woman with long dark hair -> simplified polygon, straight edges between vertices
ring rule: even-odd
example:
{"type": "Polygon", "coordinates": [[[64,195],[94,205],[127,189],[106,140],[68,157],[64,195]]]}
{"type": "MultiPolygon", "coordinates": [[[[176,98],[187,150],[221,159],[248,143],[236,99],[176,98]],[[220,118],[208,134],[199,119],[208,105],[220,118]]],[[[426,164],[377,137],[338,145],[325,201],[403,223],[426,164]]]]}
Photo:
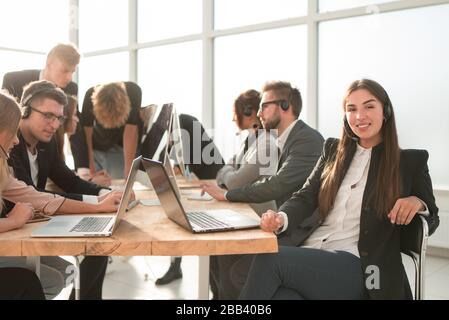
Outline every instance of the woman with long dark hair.
{"type": "Polygon", "coordinates": [[[322,155],[302,189],[295,193],[277,212],[268,211],[262,215],[261,224],[262,230],[280,232],[279,243],[287,246],[281,246],[277,254],[257,255],[240,298],[248,299],[408,299],[412,297],[410,288],[401,259],[400,248],[401,231],[415,218],[417,213],[425,215],[429,228],[432,234],[440,223],[427,164],[428,152],[423,150],[403,150],[399,147],[393,107],[386,90],[374,80],[361,79],[351,84],[344,99],[343,106],[344,114],[342,136],[340,140],[328,139],[325,144],[322,155]]]}

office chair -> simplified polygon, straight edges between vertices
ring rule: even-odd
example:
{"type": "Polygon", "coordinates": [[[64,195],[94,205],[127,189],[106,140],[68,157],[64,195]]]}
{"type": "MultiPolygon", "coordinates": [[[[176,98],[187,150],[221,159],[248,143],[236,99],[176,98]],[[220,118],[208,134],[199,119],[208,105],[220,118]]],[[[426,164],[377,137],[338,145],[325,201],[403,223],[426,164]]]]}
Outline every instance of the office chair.
{"type": "MultiPolygon", "coordinates": [[[[64,288],[62,290],[54,299],[59,300],[68,300],[70,297],[73,288],[75,292],[74,299],[76,300],[80,300],[80,256],[64,256],[64,260],[68,261],[70,263],[74,266],[75,270],[73,281],[64,288]]],[[[35,272],[40,279],[40,256],[27,256],[27,268],[35,272]]]]}
{"type": "Polygon", "coordinates": [[[429,230],[427,222],[423,216],[417,215],[410,224],[404,227],[401,231],[401,252],[409,256],[413,261],[415,268],[415,292],[414,296],[415,300],[424,300],[424,291],[425,261],[427,245],[429,234],[429,230]]]}

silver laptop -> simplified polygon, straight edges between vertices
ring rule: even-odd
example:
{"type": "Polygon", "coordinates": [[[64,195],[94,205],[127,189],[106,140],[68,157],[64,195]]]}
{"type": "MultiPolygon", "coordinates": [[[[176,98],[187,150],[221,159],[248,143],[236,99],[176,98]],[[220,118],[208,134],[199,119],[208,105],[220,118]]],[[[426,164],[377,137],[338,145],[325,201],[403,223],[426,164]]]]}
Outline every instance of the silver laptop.
{"type": "Polygon", "coordinates": [[[160,162],[144,158],[142,158],[142,164],[150,179],[155,191],[168,218],[188,230],[194,233],[198,233],[222,231],[241,229],[255,228],[259,227],[259,219],[251,218],[234,211],[225,209],[223,210],[212,210],[193,212],[186,212],[180,199],[176,194],[175,189],[171,182],[163,164],[160,162]]]}
{"type": "Polygon", "coordinates": [[[63,215],[53,216],[51,220],[48,223],[32,232],[31,237],[107,237],[112,235],[122,218],[128,206],[130,196],[134,182],[135,176],[140,166],[141,161],[141,157],[139,157],[135,159],[134,158],[126,183],[123,195],[116,213],[114,214],[100,214],[92,215],[87,214],[79,215],[63,215]]]}

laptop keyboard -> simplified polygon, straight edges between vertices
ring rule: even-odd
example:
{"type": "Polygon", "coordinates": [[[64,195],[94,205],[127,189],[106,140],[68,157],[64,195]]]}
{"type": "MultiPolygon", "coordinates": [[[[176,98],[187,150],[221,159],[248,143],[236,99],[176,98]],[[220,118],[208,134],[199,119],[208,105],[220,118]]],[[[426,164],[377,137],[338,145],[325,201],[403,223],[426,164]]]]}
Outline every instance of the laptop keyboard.
{"type": "Polygon", "coordinates": [[[103,231],[107,224],[111,221],[112,217],[84,217],[69,231],[72,232],[98,232],[103,231]]]}
{"type": "Polygon", "coordinates": [[[188,212],[187,215],[190,222],[204,229],[219,229],[231,227],[228,224],[222,221],[218,220],[212,216],[209,215],[205,212],[188,212]]]}

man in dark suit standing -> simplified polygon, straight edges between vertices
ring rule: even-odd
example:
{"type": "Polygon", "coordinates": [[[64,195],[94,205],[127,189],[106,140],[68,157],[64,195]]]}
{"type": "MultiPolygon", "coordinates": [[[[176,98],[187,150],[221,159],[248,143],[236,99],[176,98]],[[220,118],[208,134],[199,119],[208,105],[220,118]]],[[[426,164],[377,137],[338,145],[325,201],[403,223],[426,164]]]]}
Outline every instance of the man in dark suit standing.
{"type": "MultiPolygon", "coordinates": [[[[33,81],[42,80],[52,81],[56,86],[60,88],[67,94],[77,96],[78,94],[78,85],[72,81],[72,77],[80,60],[80,55],[76,47],[71,44],[58,44],[48,52],[44,69],[40,70],[26,70],[11,72],[5,74],[3,80],[2,88],[5,89],[19,101],[22,95],[23,87],[33,81]]],[[[82,168],[88,168],[87,148],[85,142],[85,136],[83,130],[78,126],[75,133],[69,137],[72,153],[74,157],[75,169],[82,168]]],[[[78,118],[80,118],[80,114],[78,110],[78,118]]]]}
{"type": "MultiPolygon", "coordinates": [[[[298,118],[302,108],[302,101],[300,93],[289,82],[267,82],[262,89],[262,96],[258,114],[264,128],[268,130],[277,130],[277,143],[279,151],[279,157],[277,171],[273,176],[267,177],[245,186],[227,191],[220,188],[215,184],[205,184],[202,189],[218,200],[223,201],[258,203],[275,200],[278,207],[291,197],[292,193],[300,189],[313,169],[321,153],[324,140],[320,133],[306,124],[298,118]]],[[[220,289],[220,299],[237,299],[252,261],[254,255],[229,255],[218,257],[218,264],[219,276],[215,275],[220,289]]]]}
{"type": "MultiPolygon", "coordinates": [[[[54,134],[59,127],[64,121],[64,106],[68,101],[63,91],[55,86],[52,82],[42,80],[33,82],[25,86],[21,101],[22,111],[22,119],[19,126],[19,142],[10,153],[9,165],[13,168],[15,177],[19,179],[41,191],[45,191],[45,185],[49,177],[59,188],[66,192],[65,197],[92,203],[97,203],[107,196],[108,190],[80,178],[71,170],[65,164],[58,154],[54,134]]],[[[102,299],[102,287],[108,259],[104,257],[91,256],[84,258],[80,266],[81,286],[81,299],[102,299]]],[[[59,257],[41,257],[43,263],[59,270],[65,275],[66,265],[59,257]]]]}

